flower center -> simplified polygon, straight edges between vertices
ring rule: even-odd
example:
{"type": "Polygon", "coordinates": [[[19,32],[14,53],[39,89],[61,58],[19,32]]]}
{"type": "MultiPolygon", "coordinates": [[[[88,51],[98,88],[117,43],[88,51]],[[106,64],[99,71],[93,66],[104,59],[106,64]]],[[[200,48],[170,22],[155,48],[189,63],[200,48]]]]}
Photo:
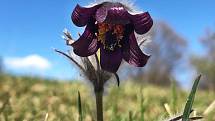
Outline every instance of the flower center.
{"type": "Polygon", "coordinates": [[[99,41],[103,44],[104,48],[105,49],[110,51],[114,51],[115,48],[120,47],[121,47],[120,41],[122,40],[124,32],[124,26],[120,24],[115,24],[103,23],[99,23],[98,26],[98,41],[99,41]]]}

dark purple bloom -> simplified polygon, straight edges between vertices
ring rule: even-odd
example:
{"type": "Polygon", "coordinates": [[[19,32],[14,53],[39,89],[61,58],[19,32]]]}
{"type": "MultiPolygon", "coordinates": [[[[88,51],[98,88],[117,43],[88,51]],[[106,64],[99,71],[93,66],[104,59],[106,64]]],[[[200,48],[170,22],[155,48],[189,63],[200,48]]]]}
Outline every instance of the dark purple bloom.
{"type": "Polygon", "coordinates": [[[119,3],[104,2],[104,3],[93,6],[88,8],[77,5],[74,10],[72,14],[72,19],[73,23],[79,27],[86,26],[84,33],[80,37],[79,39],[72,44],[73,50],[74,48],[74,53],[82,57],[86,57],[95,54],[100,47],[100,64],[102,69],[111,72],[115,73],[118,69],[121,63],[122,59],[131,64],[137,67],[143,67],[147,62],[149,56],[143,53],[139,47],[134,33],[135,32],[138,34],[144,34],[148,32],[151,28],[153,24],[153,21],[148,12],[132,15],[123,4],[119,3]]]}

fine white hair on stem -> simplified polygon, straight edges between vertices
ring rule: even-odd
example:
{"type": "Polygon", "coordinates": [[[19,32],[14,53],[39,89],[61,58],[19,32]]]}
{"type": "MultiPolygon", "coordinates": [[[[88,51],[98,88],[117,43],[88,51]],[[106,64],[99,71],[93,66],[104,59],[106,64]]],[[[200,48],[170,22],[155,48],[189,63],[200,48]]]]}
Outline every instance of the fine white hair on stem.
{"type": "Polygon", "coordinates": [[[137,34],[135,31],[135,36],[138,44],[140,47],[144,47],[148,45],[148,44],[152,42],[151,36],[148,34],[142,34],[144,35],[137,34]]]}
{"type": "Polygon", "coordinates": [[[95,1],[91,3],[87,6],[85,7],[91,7],[96,5],[101,4],[105,2],[120,3],[127,9],[129,13],[134,14],[136,14],[141,12],[143,11],[138,10],[136,6],[134,5],[135,1],[133,0],[134,1],[128,0],[93,0],[95,1]]]}
{"type": "Polygon", "coordinates": [[[139,47],[146,55],[150,56],[150,54],[146,53],[145,50],[147,47],[148,46],[149,46],[152,41],[151,36],[148,34],[142,34],[144,35],[137,34],[135,31],[135,36],[139,47]]]}
{"type": "Polygon", "coordinates": [[[98,63],[96,61],[95,55],[90,56],[88,57],[95,69],[98,70],[98,66],[97,65],[98,63]]]}

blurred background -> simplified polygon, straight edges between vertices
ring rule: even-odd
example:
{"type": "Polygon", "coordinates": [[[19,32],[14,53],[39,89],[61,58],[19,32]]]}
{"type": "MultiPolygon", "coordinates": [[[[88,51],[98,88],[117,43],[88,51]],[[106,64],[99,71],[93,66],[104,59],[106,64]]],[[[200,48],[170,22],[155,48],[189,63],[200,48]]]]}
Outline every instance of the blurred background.
{"type": "MultiPolygon", "coordinates": [[[[154,26],[146,36],[152,41],[142,48],[146,53],[151,54],[150,62],[143,68],[137,68],[124,63],[121,66],[118,73],[122,83],[118,88],[115,81],[106,85],[104,97],[104,119],[108,121],[131,121],[132,119],[136,121],[156,121],[166,119],[182,112],[188,95],[187,90],[191,88],[193,81],[200,73],[203,77],[200,82],[199,89],[196,95],[194,104],[195,114],[202,116],[208,121],[215,121],[215,62],[215,4],[215,0],[179,0],[175,1],[171,0],[160,1],[156,0],[138,0],[133,1],[135,9],[144,11],[148,11],[154,20],[154,26]]],[[[82,101],[82,109],[84,117],[84,121],[95,121],[95,103],[92,86],[83,79],[79,71],[74,65],[65,58],[54,52],[53,47],[66,52],[71,49],[65,43],[62,37],[64,28],[68,28],[75,40],[78,38],[78,32],[82,33],[84,29],[76,27],[71,20],[71,14],[77,3],[83,6],[89,5],[94,0],[0,0],[0,121],[39,121],[43,120],[48,121],[73,121],[78,120],[77,95],[79,89],[82,101]]]]}
{"type": "MultiPolygon", "coordinates": [[[[146,52],[152,55],[149,62],[145,68],[134,68],[123,65],[120,69],[119,74],[123,75],[123,79],[132,78],[138,82],[142,82],[165,86],[169,86],[171,80],[176,80],[178,84],[185,88],[190,87],[191,81],[196,75],[201,73],[204,78],[200,85],[202,89],[215,89],[215,66],[214,62],[215,56],[215,15],[214,13],[215,9],[213,6],[215,3],[213,0],[200,0],[197,2],[194,0],[186,0],[174,1],[168,0],[164,1],[146,0],[139,0],[134,1],[135,9],[146,11],[149,11],[155,22],[153,28],[149,34],[152,41],[149,45],[145,47],[146,52]]],[[[0,67],[1,73],[5,73],[15,75],[25,75],[36,76],[53,79],[68,80],[75,80],[80,78],[77,74],[78,70],[64,58],[61,57],[53,51],[53,48],[57,48],[66,51],[71,48],[65,46],[65,41],[61,38],[63,29],[68,28],[74,38],[77,38],[78,32],[83,32],[83,28],[79,28],[73,25],[70,18],[71,13],[77,3],[84,6],[94,2],[90,0],[83,1],[79,0],[50,1],[34,0],[30,1],[26,0],[21,0],[17,1],[13,0],[1,0],[0,9],[0,13],[1,17],[0,22],[0,67]]]]}

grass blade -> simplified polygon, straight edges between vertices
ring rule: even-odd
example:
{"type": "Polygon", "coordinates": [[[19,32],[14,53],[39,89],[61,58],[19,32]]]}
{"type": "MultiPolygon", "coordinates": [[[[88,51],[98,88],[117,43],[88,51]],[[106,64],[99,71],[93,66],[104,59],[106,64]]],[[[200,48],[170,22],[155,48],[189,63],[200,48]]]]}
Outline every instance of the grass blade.
{"type": "Polygon", "coordinates": [[[129,110],[129,121],[133,121],[133,116],[131,115],[133,115],[131,110],[130,112],[129,110]]]}
{"type": "Polygon", "coordinates": [[[81,100],[80,92],[78,90],[78,105],[79,117],[79,121],[83,121],[82,109],[81,100]]]}
{"type": "Polygon", "coordinates": [[[177,90],[176,87],[177,89],[176,85],[177,85],[175,80],[172,80],[171,87],[171,98],[172,96],[171,101],[171,105],[173,112],[174,113],[178,112],[176,111],[177,107],[176,108],[178,98],[177,94],[177,90]]]}
{"type": "Polygon", "coordinates": [[[47,113],[46,112],[45,119],[44,121],[48,121],[49,114],[47,113]]]}
{"type": "Polygon", "coordinates": [[[145,119],[144,115],[146,108],[146,104],[144,104],[144,101],[142,91],[141,90],[141,95],[140,99],[141,97],[140,102],[140,114],[141,112],[140,117],[141,118],[140,121],[144,121],[144,117],[145,119]]]}
{"type": "Polygon", "coordinates": [[[192,109],[192,107],[194,100],[197,88],[201,77],[201,75],[199,75],[196,79],[194,83],[191,91],[185,106],[182,118],[182,121],[189,121],[190,112],[192,109]]]}

